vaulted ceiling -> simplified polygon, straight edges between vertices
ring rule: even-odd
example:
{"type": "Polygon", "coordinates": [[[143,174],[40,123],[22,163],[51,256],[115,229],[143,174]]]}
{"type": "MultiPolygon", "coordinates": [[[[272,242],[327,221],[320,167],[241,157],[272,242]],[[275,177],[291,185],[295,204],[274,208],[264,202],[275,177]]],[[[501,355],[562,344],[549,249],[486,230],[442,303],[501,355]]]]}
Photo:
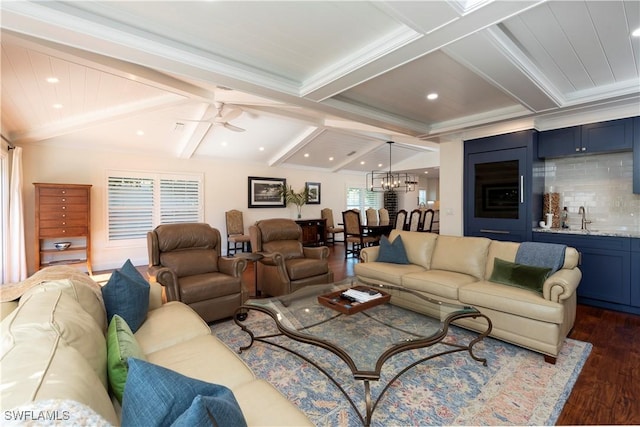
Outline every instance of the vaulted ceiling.
{"type": "Polygon", "coordinates": [[[183,158],[200,157],[239,159],[266,164],[326,171],[386,169],[389,165],[388,140],[393,140],[393,168],[415,169],[433,165],[433,153],[442,139],[479,127],[528,118],[540,129],[552,127],[566,116],[607,110],[618,116],[640,115],[640,38],[630,34],[640,26],[640,1],[511,1],[459,0],[455,1],[198,1],[111,1],[59,2],[3,1],[1,5],[2,47],[2,135],[16,145],[43,144],[145,153],[183,158]],[[438,99],[427,100],[429,93],[438,93],[438,99]]]}

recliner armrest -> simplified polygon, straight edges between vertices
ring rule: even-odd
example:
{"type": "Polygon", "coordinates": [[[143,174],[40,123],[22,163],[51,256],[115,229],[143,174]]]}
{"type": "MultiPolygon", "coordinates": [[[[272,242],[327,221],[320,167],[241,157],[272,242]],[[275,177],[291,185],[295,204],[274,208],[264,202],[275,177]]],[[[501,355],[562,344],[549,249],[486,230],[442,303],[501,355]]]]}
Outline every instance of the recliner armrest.
{"type": "Polygon", "coordinates": [[[303,253],[305,258],[320,259],[328,259],[329,255],[329,249],[325,245],[321,247],[303,247],[303,253]]]}
{"type": "Polygon", "coordinates": [[[582,275],[581,271],[577,268],[571,269],[560,269],[546,279],[543,285],[543,297],[547,300],[558,302],[570,298],[576,291],[581,279],[582,275]]]}
{"type": "Polygon", "coordinates": [[[219,257],[218,262],[218,268],[221,273],[235,277],[241,277],[242,273],[243,273],[247,266],[247,262],[245,259],[232,257],[219,257]]]}
{"type": "Polygon", "coordinates": [[[165,287],[166,293],[167,301],[180,301],[180,294],[177,277],[173,271],[169,268],[157,265],[153,265],[148,267],[147,273],[150,280],[154,280],[165,287]]]}

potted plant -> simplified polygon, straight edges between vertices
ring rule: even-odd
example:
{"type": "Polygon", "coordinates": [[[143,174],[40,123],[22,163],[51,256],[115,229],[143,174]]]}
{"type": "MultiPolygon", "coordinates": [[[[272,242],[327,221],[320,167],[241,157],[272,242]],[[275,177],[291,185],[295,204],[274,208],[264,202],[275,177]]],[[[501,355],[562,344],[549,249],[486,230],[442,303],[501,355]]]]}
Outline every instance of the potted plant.
{"type": "Polygon", "coordinates": [[[296,205],[298,212],[297,218],[300,219],[301,217],[301,209],[304,204],[306,204],[309,198],[309,192],[307,187],[305,185],[305,188],[299,192],[295,192],[291,186],[282,185],[280,190],[285,202],[285,205],[292,203],[296,205]]]}

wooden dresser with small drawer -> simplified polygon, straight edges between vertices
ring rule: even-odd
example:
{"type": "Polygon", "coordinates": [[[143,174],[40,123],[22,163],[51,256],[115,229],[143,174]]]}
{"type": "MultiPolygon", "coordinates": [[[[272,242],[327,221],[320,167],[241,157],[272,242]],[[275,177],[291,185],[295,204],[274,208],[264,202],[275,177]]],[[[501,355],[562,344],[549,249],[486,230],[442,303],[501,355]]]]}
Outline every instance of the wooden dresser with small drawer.
{"type": "Polygon", "coordinates": [[[86,264],[88,272],[92,275],[91,260],[90,197],[91,185],[69,184],[35,183],[35,229],[36,249],[35,253],[36,271],[47,266],[63,264],[86,264]],[[66,242],[70,244],[67,249],[56,248],[56,244],[61,244],[66,242]]]}

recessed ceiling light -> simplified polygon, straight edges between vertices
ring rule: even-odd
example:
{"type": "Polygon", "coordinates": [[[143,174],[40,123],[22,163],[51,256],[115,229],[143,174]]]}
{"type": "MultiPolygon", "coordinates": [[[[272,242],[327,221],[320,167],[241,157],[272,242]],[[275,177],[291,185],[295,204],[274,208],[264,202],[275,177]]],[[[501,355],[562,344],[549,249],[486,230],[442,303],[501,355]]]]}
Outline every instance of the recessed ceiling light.
{"type": "Polygon", "coordinates": [[[381,163],[379,163],[378,166],[380,168],[384,165],[381,163]]]}
{"type": "Polygon", "coordinates": [[[62,109],[63,107],[63,105],[58,103],[57,104],[53,104],[52,107],[55,109],[62,109]]]}
{"type": "Polygon", "coordinates": [[[636,37],[640,37],[640,28],[638,28],[634,30],[631,34],[632,36],[636,37]]]}
{"type": "Polygon", "coordinates": [[[429,93],[427,96],[427,99],[430,100],[436,100],[438,98],[438,94],[434,92],[433,93],[429,93]]]}
{"type": "Polygon", "coordinates": [[[310,157],[309,156],[309,153],[305,153],[304,156],[306,158],[310,157]]]}
{"type": "Polygon", "coordinates": [[[46,78],[46,80],[47,82],[52,84],[60,82],[58,81],[60,80],[56,77],[50,77],[46,78]]]}
{"type": "Polygon", "coordinates": [[[329,161],[333,161],[334,159],[334,157],[329,157],[329,161]]]}
{"type": "Polygon", "coordinates": [[[140,130],[136,131],[136,135],[141,136],[142,136],[146,133],[143,132],[145,131],[140,130]]]}
{"type": "Polygon", "coordinates": [[[428,174],[430,172],[425,170],[424,173],[424,174],[428,174]]]}
{"type": "Polygon", "coordinates": [[[263,151],[266,149],[263,147],[259,147],[259,151],[263,151]]]}
{"type": "Polygon", "coordinates": [[[222,146],[226,147],[228,144],[228,142],[227,141],[223,141],[222,143],[221,141],[221,146],[222,146]]]}
{"type": "Polygon", "coordinates": [[[361,161],[360,164],[363,165],[366,163],[363,161],[361,161]]]}

